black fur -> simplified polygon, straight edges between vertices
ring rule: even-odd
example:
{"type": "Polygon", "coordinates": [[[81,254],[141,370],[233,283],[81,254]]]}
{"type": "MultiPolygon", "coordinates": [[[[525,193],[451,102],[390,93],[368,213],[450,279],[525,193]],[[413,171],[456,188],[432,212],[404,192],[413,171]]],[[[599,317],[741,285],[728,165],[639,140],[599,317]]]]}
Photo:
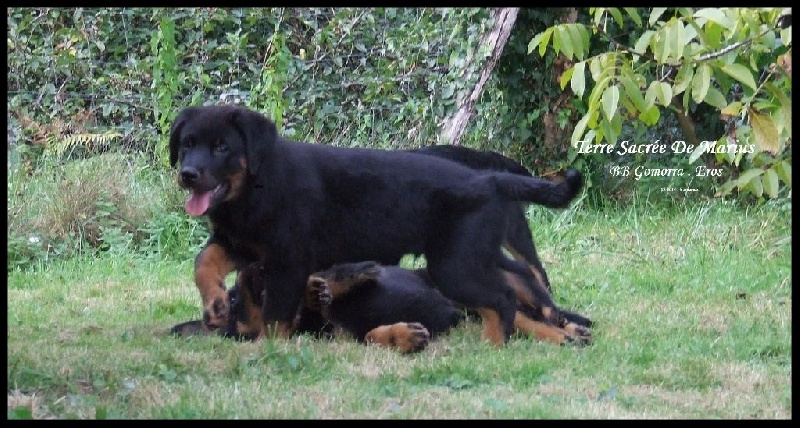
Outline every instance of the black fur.
{"type": "MultiPolygon", "coordinates": [[[[193,214],[209,216],[213,231],[205,249],[222,250],[237,268],[254,261],[263,263],[266,291],[263,309],[264,321],[291,324],[300,306],[307,275],[336,264],[372,260],[393,266],[407,253],[426,256],[429,274],[436,287],[446,296],[467,307],[492,309],[499,315],[504,339],[511,333],[516,304],[513,292],[505,283],[498,266],[505,257],[501,251],[507,225],[506,208],[509,202],[533,202],[556,208],[565,208],[581,189],[583,179],[578,171],[569,171],[561,183],[504,172],[478,171],[457,163],[417,153],[340,147],[286,141],[278,135],[272,122],[256,112],[232,106],[186,107],[174,122],[170,140],[171,161],[181,161],[180,183],[194,192],[193,214]]],[[[213,312],[212,318],[227,319],[226,303],[218,296],[214,302],[204,302],[205,310],[213,312]]],[[[200,254],[195,271],[219,260],[200,254]]],[[[209,279],[197,286],[202,290],[212,289],[209,279]]]]}
{"type": "Polygon", "coordinates": [[[449,330],[464,318],[464,312],[428,284],[425,279],[424,270],[420,272],[407,270],[396,266],[382,266],[373,262],[361,262],[357,263],[336,265],[325,271],[316,273],[311,276],[322,278],[329,282],[351,282],[349,289],[344,295],[336,297],[328,304],[324,305],[322,312],[326,320],[363,341],[367,333],[376,327],[403,322],[416,322],[422,324],[429,332],[434,337],[449,330]]]}

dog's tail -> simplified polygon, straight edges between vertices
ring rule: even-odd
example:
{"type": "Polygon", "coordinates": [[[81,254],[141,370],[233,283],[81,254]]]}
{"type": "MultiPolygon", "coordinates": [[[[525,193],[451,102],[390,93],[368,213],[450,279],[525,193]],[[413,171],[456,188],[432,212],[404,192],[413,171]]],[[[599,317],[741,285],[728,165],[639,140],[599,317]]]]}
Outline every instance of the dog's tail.
{"type": "Polygon", "coordinates": [[[499,172],[490,174],[488,179],[493,181],[498,193],[511,201],[530,202],[551,208],[566,208],[578,194],[583,186],[583,176],[578,170],[569,169],[563,179],[552,181],[536,177],[527,177],[516,174],[499,172]]]}

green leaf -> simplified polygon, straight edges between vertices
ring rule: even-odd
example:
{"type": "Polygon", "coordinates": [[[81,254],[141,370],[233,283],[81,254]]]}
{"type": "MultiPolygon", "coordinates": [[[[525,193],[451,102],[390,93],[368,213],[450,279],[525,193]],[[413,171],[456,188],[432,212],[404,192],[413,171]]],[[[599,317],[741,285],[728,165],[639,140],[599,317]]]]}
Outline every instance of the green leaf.
{"type": "Polygon", "coordinates": [[[792,40],[792,36],[791,27],[788,28],[780,30],[780,37],[783,45],[786,46],[790,45],[792,40]]]}
{"type": "Polygon", "coordinates": [[[624,25],[624,21],[621,13],[618,8],[609,8],[608,11],[613,17],[615,21],[616,21],[618,26],[623,27],[624,25]]]}
{"type": "Polygon", "coordinates": [[[617,85],[613,85],[606,89],[603,93],[601,100],[604,114],[606,118],[610,121],[612,120],[617,110],[619,101],[619,89],[617,85]]]}
{"type": "Polygon", "coordinates": [[[583,134],[587,126],[590,117],[590,113],[588,111],[578,122],[575,127],[572,134],[571,139],[571,143],[572,147],[577,147],[579,140],[583,134]]]}
{"type": "Polygon", "coordinates": [[[617,141],[617,134],[613,130],[608,120],[602,119],[599,124],[599,129],[601,132],[603,137],[608,143],[613,144],[617,141]]]}
{"type": "Polygon", "coordinates": [[[746,187],[747,191],[748,190],[756,196],[760,198],[763,194],[764,189],[763,188],[761,177],[756,177],[751,179],[746,187]]]}
{"type": "Polygon", "coordinates": [[[575,69],[574,67],[568,69],[561,75],[559,83],[562,90],[566,87],[567,82],[571,82],[570,81],[574,73],[575,69]]]}
{"type": "Polygon", "coordinates": [[[727,29],[731,29],[734,25],[734,23],[721,9],[717,8],[706,8],[696,11],[693,15],[693,17],[698,18],[705,18],[715,22],[727,29]]]}
{"type": "Polygon", "coordinates": [[[652,46],[653,52],[658,63],[666,63],[667,59],[669,55],[669,48],[668,41],[671,36],[672,26],[668,24],[661,28],[657,33],[654,39],[654,45],[652,46]]]}
{"type": "Polygon", "coordinates": [[[556,29],[556,39],[560,41],[560,45],[561,51],[567,59],[572,60],[574,56],[575,49],[572,43],[571,37],[568,29],[568,25],[559,25],[556,29]]]}
{"type": "MultiPolygon", "coordinates": [[[[552,28],[548,28],[548,29],[535,35],[533,39],[529,42],[528,49],[528,54],[532,53],[534,49],[540,46],[544,39],[546,35],[552,34],[552,28]]],[[[544,41],[545,45],[548,41],[544,41]]]]}
{"type": "Polygon", "coordinates": [[[595,84],[589,97],[588,104],[589,108],[596,108],[605,89],[609,84],[612,78],[610,75],[605,75],[595,84]]]}
{"type": "Polygon", "coordinates": [[[753,90],[757,90],[757,86],[752,73],[750,69],[740,64],[733,63],[735,64],[726,64],[721,67],[721,71],[729,75],[738,81],[748,86],[753,90]]]}
{"type": "Polygon", "coordinates": [[[636,8],[632,8],[629,7],[625,8],[624,9],[638,27],[642,27],[642,21],[636,8]]]}
{"type": "Polygon", "coordinates": [[[736,117],[740,116],[742,111],[742,105],[741,101],[735,101],[724,107],[721,111],[721,115],[725,116],[736,117]]]}
{"type": "Polygon", "coordinates": [[[636,42],[634,46],[634,52],[641,53],[645,53],[649,44],[650,44],[652,38],[655,32],[651,30],[646,30],[639,38],[636,42]]]}
{"type": "Polygon", "coordinates": [[[682,58],[685,44],[684,37],[684,24],[679,20],[675,19],[671,26],[670,38],[666,41],[669,46],[667,57],[671,57],[678,61],[682,58]]]}
{"type": "Polygon", "coordinates": [[[649,17],[648,22],[649,25],[652,26],[658,21],[661,16],[666,10],[668,8],[664,8],[658,7],[660,8],[653,8],[649,17]]]}
{"type": "Polygon", "coordinates": [[[748,111],[751,126],[755,135],[755,138],[760,150],[770,152],[773,156],[778,153],[780,146],[780,142],[777,128],[771,116],[759,113],[755,110],[751,108],[748,111]]]}
{"type": "Polygon", "coordinates": [[[600,21],[602,20],[604,16],[607,9],[608,8],[590,8],[589,11],[590,14],[593,14],[594,24],[595,26],[599,26],[600,21]]]}
{"type": "Polygon", "coordinates": [[[582,97],[585,90],[585,68],[586,62],[582,61],[577,63],[573,65],[574,72],[571,79],[571,86],[572,90],[578,97],[582,97]]]}
{"type": "Polygon", "coordinates": [[[667,82],[652,81],[646,92],[645,99],[646,105],[652,105],[656,100],[662,105],[666,107],[671,103],[672,97],[672,88],[667,82]]]}
{"type": "Polygon", "coordinates": [[[698,104],[704,100],[710,86],[711,72],[710,66],[704,63],[699,66],[692,80],[692,99],[698,104]]]}
{"type": "Polygon", "coordinates": [[[704,100],[708,104],[718,108],[722,108],[726,105],[727,101],[721,92],[715,88],[710,87],[708,91],[704,100]]]}
{"type": "Polygon", "coordinates": [[[791,137],[792,109],[792,105],[791,101],[784,91],[777,88],[774,84],[768,82],[763,85],[780,103],[780,108],[783,113],[783,121],[788,125],[783,128],[787,131],[789,139],[791,137]]]}
{"type": "Polygon", "coordinates": [[[694,70],[692,66],[688,64],[681,66],[675,78],[675,82],[673,86],[673,91],[674,95],[678,95],[687,89],[691,83],[694,74],[694,70]]]}
{"type": "Polygon", "coordinates": [[[702,144],[697,145],[694,149],[690,155],[688,160],[690,164],[695,162],[702,154],[706,153],[706,146],[702,144]]]}
{"type": "Polygon", "coordinates": [[[604,69],[601,62],[601,56],[599,55],[594,57],[589,60],[589,68],[592,79],[596,82],[600,80],[600,76],[604,69]]]}
{"type": "Polygon", "coordinates": [[[562,34],[561,25],[556,25],[558,26],[550,27],[553,29],[552,36],[553,42],[552,40],[552,45],[557,56],[562,50],[562,34]]]}
{"type": "Polygon", "coordinates": [[[653,105],[648,108],[645,112],[643,112],[639,115],[639,119],[648,126],[652,126],[656,124],[660,117],[660,111],[657,106],[653,105]]]}
{"type": "Polygon", "coordinates": [[[571,45],[574,49],[576,58],[578,60],[584,60],[585,55],[589,48],[588,43],[588,36],[585,44],[584,39],[581,32],[581,28],[584,27],[582,24],[569,24],[567,28],[571,41],[571,45]]]}
{"type": "Polygon", "coordinates": [[[637,83],[635,83],[634,77],[631,73],[630,70],[624,69],[622,74],[620,75],[619,80],[622,84],[626,94],[639,112],[645,111],[647,106],[637,83]]]}
{"type": "Polygon", "coordinates": [[[602,54],[592,57],[589,61],[589,67],[592,79],[597,82],[607,76],[611,76],[616,72],[615,61],[616,55],[612,53],[605,53],[607,54],[602,54]]]}
{"type": "Polygon", "coordinates": [[[763,174],[764,170],[760,168],[752,168],[745,171],[740,175],[736,181],[737,187],[741,189],[751,182],[754,178],[758,177],[763,174]]]}
{"type": "Polygon", "coordinates": [[[545,55],[546,50],[547,46],[550,40],[553,33],[553,27],[549,28],[544,32],[545,34],[542,39],[539,45],[539,53],[540,57],[545,55]]]}
{"type": "Polygon", "coordinates": [[[767,194],[770,198],[776,198],[778,193],[778,177],[776,173],[773,169],[767,169],[762,178],[763,189],[767,194]]]}
{"type": "Polygon", "coordinates": [[[588,29],[585,25],[581,24],[582,25],[577,26],[580,37],[582,44],[585,48],[584,49],[585,53],[588,54],[591,42],[590,34],[588,29]]]}
{"type": "Polygon", "coordinates": [[[784,183],[787,187],[791,188],[792,184],[791,175],[791,165],[790,161],[784,160],[775,164],[773,167],[778,176],[784,183]]]}

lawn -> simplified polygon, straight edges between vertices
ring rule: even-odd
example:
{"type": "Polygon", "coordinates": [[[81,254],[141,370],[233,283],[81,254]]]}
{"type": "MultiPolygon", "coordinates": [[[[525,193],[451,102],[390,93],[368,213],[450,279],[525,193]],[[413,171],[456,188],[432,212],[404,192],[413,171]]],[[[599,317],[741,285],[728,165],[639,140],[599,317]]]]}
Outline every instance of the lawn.
{"type": "Polygon", "coordinates": [[[399,418],[792,418],[791,245],[791,200],[747,208],[721,200],[657,207],[641,202],[599,211],[577,206],[562,212],[531,208],[529,216],[536,243],[552,283],[556,303],[592,317],[594,343],[589,347],[556,346],[517,336],[500,350],[480,340],[480,325],[467,323],[438,339],[421,353],[403,356],[385,348],[363,346],[344,336],[326,342],[303,336],[294,339],[241,343],[214,337],[176,338],[165,334],[173,324],[200,317],[200,299],[191,279],[193,261],[115,252],[95,257],[80,256],[8,271],[8,418],[399,418]]]}

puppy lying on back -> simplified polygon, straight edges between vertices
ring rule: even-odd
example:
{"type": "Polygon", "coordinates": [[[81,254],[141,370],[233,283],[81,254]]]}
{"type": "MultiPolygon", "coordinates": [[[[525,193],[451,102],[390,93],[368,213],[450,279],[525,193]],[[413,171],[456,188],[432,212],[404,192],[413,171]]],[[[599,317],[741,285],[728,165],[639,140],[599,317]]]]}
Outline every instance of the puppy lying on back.
{"type": "MultiPolygon", "coordinates": [[[[396,266],[387,266],[372,262],[337,264],[327,270],[312,274],[309,278],[306,289],[305,309],[319,312],[322,317],[336,327],[348,332],[362,342],[379,344],[393,347],[403,352],[414,352],[422,349],[429,340],[418,341],[420,334],[412,334],[408,325],[419,323],[428,331],[428,338],[444,333],[465,318],[465,312],[434,289],[425,269],[409,270],[396,266]]],[[[553,325],[537,311],[519,303],[513,326],[517,332],[541,340],[562,344],[573,342],[583,345],[590,343],[589,319],[569,311],[561,311],[568,315],[562,319],[560,327],[553,325]]]]}
{"type": "MultiPolygon", "coordinates": [[[[431,286],[426,269],[409,270],[396,266],[387,266],[372,262],[361,262],[335,265],[329,269],[312,274],[308,279],[305,298],[294,322],[296,332],[313,334],[319,336],[332,334],[335,328],[347,332],[363,343],[371,343],[389,347],[404,353],[418,352],[426,347],[431,338],[448,331],[465,318],[465,312],[431,286]]],[[[192,321],[175,325],[170,332],[181,336],[215,334],[238,339],[254,339],[260,332],[248,330],[249,326],[262,324],[260,309],[263,303],[263,282],[259,265],[253,264],[242,270],[228,296],[232,314],[227,328],[221,332],[209,331],[201,321],[192,321]]],[[[567,315],[559,326],[552,325],[548,320],[538,316],[538,312],[520,304],[515,317],[514,326],[517,332],[541,340],[562,344],[573,342],[581,345],[590,343],[589,320],[575,313],[563,311],[567,315]]]]}
{"type": "Polygon", "coordinates": [[[430,285],[423,270],[413,271],[394,266],[385,266],[372,262],[360,262],[335,265],[330,269],[312,274],[309,278],[306,289],[305,307],[321,314],[323,318],[335,327],[348,332],[361,342],[379,344],[395,348],[402,352],[415,352],[423,349],[431,338],[447,331],[461,321],[465,316],[464,312],[430,285]]]}

